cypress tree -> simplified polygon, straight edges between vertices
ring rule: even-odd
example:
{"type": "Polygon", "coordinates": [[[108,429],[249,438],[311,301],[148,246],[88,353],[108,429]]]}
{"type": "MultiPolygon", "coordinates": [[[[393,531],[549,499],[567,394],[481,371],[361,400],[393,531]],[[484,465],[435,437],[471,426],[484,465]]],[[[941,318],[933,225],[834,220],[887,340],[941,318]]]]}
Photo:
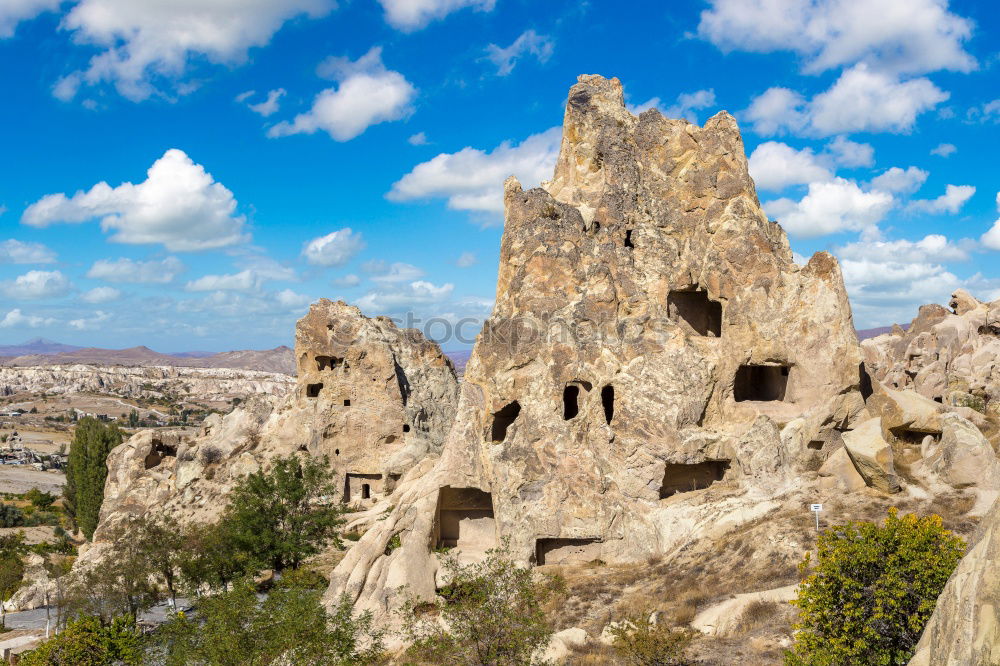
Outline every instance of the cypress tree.
{"type": "Polygon", "coordinates": [[[123,432],[115,425],[107,425],[92,417],[85,417],[78,422],[69,454],[64,491],[67,512],[73,519],[86,538],[90,540],[97,526],[107,472],[106,460],[110,451],[123,441],[123,432]]]}

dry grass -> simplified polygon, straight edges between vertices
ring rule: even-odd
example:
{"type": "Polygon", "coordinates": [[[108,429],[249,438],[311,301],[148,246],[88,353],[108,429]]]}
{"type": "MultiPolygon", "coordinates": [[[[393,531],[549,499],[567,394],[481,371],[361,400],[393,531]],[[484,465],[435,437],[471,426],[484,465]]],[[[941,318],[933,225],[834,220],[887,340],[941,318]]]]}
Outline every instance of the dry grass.
{"type": "Polygon", "coordinates": [[[782,614],[783,608],[783,604],[772,601],[754,601],[746,606],[739,619],[737,633],[743,635],[748,634],[761,627],[769,626],[776,618],[782,614]]]}

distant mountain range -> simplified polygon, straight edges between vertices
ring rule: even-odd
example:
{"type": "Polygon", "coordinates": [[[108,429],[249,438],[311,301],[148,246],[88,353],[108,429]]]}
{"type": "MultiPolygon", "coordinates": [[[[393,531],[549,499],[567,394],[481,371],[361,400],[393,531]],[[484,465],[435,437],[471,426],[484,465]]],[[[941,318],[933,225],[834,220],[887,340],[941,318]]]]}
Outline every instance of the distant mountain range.
{"type": "Polygon", "coordinates": [[[190,367],[225,368],[257,370],[295,375],[294,354],[288,346],[281,346],[268,350],[246,350],[217,353],[196,351],[175,353],[161,353],[144,346],[139,346],[121,350],[82,347],[67,345],[42,338],[37,338],[20,344],[0,346],[0,365],[19,366],[60,365],[81,363],[103,365],[144,366],[160,365],[190,367]]]}

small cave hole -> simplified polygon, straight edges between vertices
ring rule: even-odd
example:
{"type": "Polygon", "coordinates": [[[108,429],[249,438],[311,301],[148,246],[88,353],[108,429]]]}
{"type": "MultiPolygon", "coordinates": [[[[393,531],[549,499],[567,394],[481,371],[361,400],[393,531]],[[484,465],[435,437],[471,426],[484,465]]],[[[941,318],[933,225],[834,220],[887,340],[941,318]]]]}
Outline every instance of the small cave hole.
{"type": "Polygon", "coordinates": [[[340,451],[339,448],[337,449],[335,449],[335,455],[339,456],[340,455],[340,451]]]}
{"type": "Polygon", "coordinates": [[[825,442],[821,440],[814,440],[807,443],[807,447],[812,450],[822,450],[825,444],[825,442]]]}
{"type": "Polygon", "coordinates": [[[363,499],[371,499],[371,488],[370,484],[362,484],[361,497],[363,499]]]}
{"type": "Polygon", "coordinates": [[[316,359],[317,366],[319,371],[332,370],[336,369],[343,361],[343,359],[330,356],[317,356],[316,359]]]}
{"type": "Polygon", "coordinates": [[[684,290],[670,291],[668,295],[668,312],[671,318],[680,319],[687,323],[697,335],[711,337],[721,337],[722,308],[721,302],[709,299],[707,291],[694,289],[696,290],[684,290]]]}
{"type": "Polygon", "coordinates": [[[943,397],[941,396],[936,396],[933,400],[938,403],[944,404],[943,403],[943,397]]]}
{"type": "Polygon", "coordinates": [[[306,445],[301,445],[298,447],[298,451],[301,452],[308,452],[308,449],[306,445]]]}
{"type": "Polygon", "coordinates": [[[609,426],[614,416],[614,411],[615,391],[613,385],[607,385],[602,388],[601,395],[602,404],[606,422],[609,426]]]}
{"type": "Polygon", "coordinates": [[[149,454],[145,457],[144,462],[145,469],[151,469],[157,466],[167,457],[176,457],[176,447],[170,446],[165,444],[159,440],[154,440],[149,454]]]}
{"type": "Polygon", "coordinates": [[[323,387],[323,383],[316,383],[314,384],[308,384],[306,387],[306,397],[311,398],[317,398],[320,394],[323,387]]]}
{"type": "Polygon", "coordinates": [[[517,401],[513,401],[501,409],[493,414],[492,437],[492,442],[501,442],[505,440],[509,428],[520,415],[521,407],[517,401]]]}
{"type": "Polygon", "coordinates": [[[790,365],[742,365],[737,372],[734,382],[734,398],[737,402],[744,401],[783,401],[785,398],[790,370],[790,365]]]}
{"type": "Polygon", "coordinates": [[[563,397],[563,416],[564,420],[569,420],[575,418],[579,413],[579,405],[580,387],[571,383],[564,388],[563,397]]]}
{"type": "Polygon", "coordinates": [[[351,400],[349,399],[344,399],[343,402],[343,406],[348,407],[352,406],[351,405],[351,400]]]}
{"type": "Polygon", "coordinates": [[[410,427],[408,424],[404,424],[402,428],[403,432],[406,433],[410,432],[410,427]]]}
{"type": "Polygon", "coordinates": [[[624,246],[630,249],[634,249],[634,246],[632,238],[633,230],[629,229],[626,232],[624,240],[624,246]]]}
{"type": "Polygon", "coordinates": [[[343,500],[346,504],[354,500],[368,500],[373,498],[373,495],[383,493],[384,489],[384,482],[382,474],[348,473],[345,477],[345,482],[343,500]]]}
{"type": "Polygon", "coordinates": [[[691,464],[666,464],[659,494],[661,499],[669,497],[678,493],[694,491],[706,488],[714,483],[723,479],[726,472],[730,466],[730,460],[710,460],[699,463],[691,464]]]}
{"type": "Polygon", "coordinates": [[[863,362],[859,364],[859,387],[863,400],[867,402],[870,397],[874,393],[872,381],[871,377],[866,368],[865,364],[863,362]]]}

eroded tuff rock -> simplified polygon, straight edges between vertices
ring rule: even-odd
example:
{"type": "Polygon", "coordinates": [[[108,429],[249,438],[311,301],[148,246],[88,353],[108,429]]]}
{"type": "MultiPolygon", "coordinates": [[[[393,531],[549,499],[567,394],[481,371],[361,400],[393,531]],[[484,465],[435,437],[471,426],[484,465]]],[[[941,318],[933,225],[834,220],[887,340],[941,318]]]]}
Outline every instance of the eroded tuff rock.
{"type": "Polygon", "coordinates": [[[1000,503],[996,503],[984,519],[978,531],[973,545],[950,578],[937,602],[934,611],[918,645],[910,666],[959,666],[995,664],[1000,662],[1000,503]]]}
{"type": "Polygon", "coordinates": [[[260,395],[224,417],[209,416],[197,436],[188,439],[158,431],[141,431],[112,451],[108,460],[109,474],[94,546],[80,559],[84,563],[100,556],[100,543],[113,527],[128,516],[163,513],[185,522],[214,520],[224,508],[229,491],[240,477],[267,466],[269,459],[299,451],[329,458],[343,485],[345,502],[369,504],[392,492],[396,480],[412,469],[427,453],[440,451],[457,404],[457,382],[451,362],[416,330],[400,330],[387,318],[366,319],[356,307],[324,299],[314,304],[296,327],[296,356],[299,374],[294,393],[288,397],[260,395]]]}
{"type": "Polygon", "coordinates": [[[391,498],[392,513],[375,522],[334,571],[328,598],[347,592],[363,608],[383,612],[400,602],[400,587],[429,598],[441,582],[435,548],[456,546],[462,558],[472,558],[504,538],[520,563],[634,560],[675,551],[692,539],[718,536],[777,507],[774,499],[796,484],[797,471],[861,413],[860,354],[839,267],[832,256],[818,252],[802,268],[794,263],[783,230],[760,211],[736,122],[722,112],[700,127],[649,110],[637,117],[625,110],[619,81],[586,75],[570,90],[556,175],[544,188],[526,191],[512,178],[505,186],[506,217],[495,306],[467,365],[457,416],[439,460],[427,457],[391,498]],[[386,548],[396,535],[402,546],[386,548]]]}
{"type": "MultiPolygon", "coordinates": [[[[961,288],[953,294],[949,304],[951,311],[939,305],[923,305],[907,331],[897,327],[890,333],[866,340],[862,344],[865,365],[873,378],[892,388],[910,388],[926,398],[949,405],[969,408],[995,420],[1000,414],[1000,301],[981,303],[961,288]]],[[[991,436],[996,430],[995,425],[980,424],[991,436]]]]}

